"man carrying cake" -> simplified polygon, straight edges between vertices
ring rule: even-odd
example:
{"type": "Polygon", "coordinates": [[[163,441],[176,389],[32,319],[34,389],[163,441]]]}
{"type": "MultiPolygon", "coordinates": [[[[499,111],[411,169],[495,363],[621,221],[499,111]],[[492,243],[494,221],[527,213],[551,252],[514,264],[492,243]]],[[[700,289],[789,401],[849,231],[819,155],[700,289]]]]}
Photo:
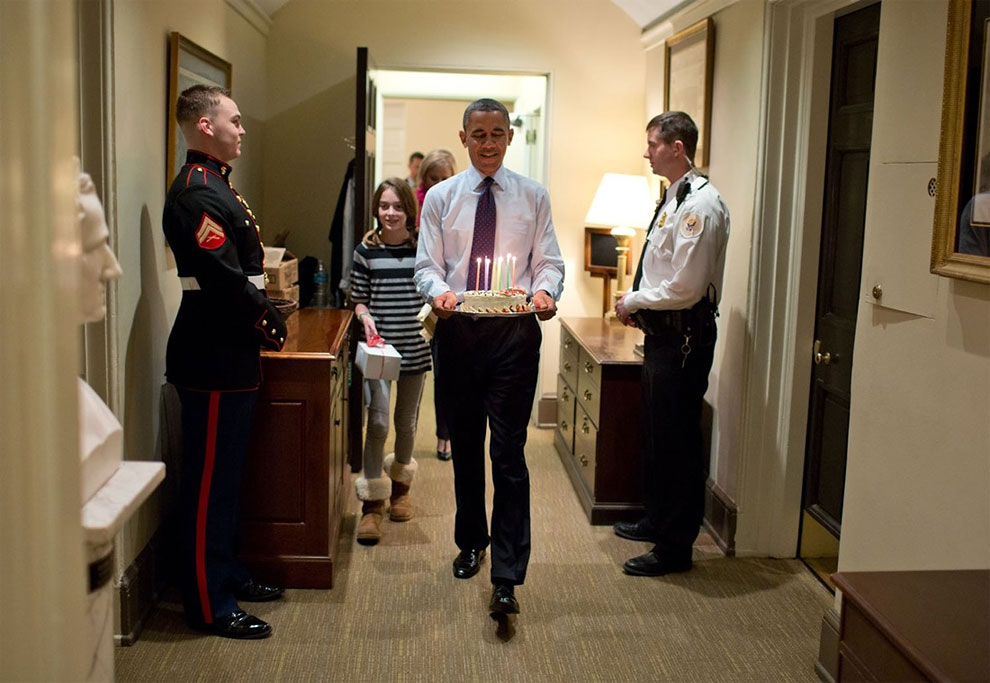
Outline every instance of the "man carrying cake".
{"type": "Polygon", "coordinates": [[[564,266],[554,231],[548,193],[542,185],[503,167],[502,162],[513,135],[506,107],[493,99],[480,99],[466,107],[460,139],[469,153],[470,167],[433,187],[423,202],[415,277],[418,290],[431,302],[438,317],[436,338],[438,360],[445,370],[440,379],[445,397],[452,448],[456,500],[455,543],[460,551],[452,564],[455,578],[467,579],[478,573],[488,546],[492,546],[491,579],[493,591],[489,609],[493,619],[520,612],[513,588],[524,583],[530,552],[530,524],[529,477],[524,453],[529,417],[536,389],[542,332],[535,318],[546,320],[554,316],[563,285],[564,266]],[[532,294],[531,311],[479,316],[454,311],[466,290],[522,289],[532,294]],[[485,441],[488,424],[491,428],[490,451],[494,496],[490,534],[485,503],[485,441]]]}

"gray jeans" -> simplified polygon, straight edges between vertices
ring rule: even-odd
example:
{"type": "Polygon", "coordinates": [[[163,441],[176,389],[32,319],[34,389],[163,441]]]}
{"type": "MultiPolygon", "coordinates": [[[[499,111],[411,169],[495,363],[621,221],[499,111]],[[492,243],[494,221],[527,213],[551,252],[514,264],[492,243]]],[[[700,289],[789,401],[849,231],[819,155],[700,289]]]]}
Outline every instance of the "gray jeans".
{"type": "MultiPolygon", "coordinates": [[[[364,381],[364,399],[367,410],[367,426],[363,457],[363,469],[365,478],[372,479],[384,476],[383,468],[384,448],[389,429],[388,415],[392,382],[387,380],[374,379],[364,381]]],[[[426,373],[401,375],[396,383],[396,399],[394,421],[396,435],[395,444],[395,458],[398,463],[407,464],[411,461],[418,421],[419,408],[425,382],[426,373]]]]}

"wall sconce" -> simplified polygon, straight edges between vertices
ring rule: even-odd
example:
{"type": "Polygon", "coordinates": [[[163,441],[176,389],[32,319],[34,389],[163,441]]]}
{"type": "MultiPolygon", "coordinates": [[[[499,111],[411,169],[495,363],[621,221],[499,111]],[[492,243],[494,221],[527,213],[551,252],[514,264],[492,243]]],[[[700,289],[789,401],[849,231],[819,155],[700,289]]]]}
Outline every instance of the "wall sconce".
{"type": "Polygon", "coordinates": [[[647,179],[641,175],[605,173],[600,183],[585,219],[586,227],[586,258],[585,269],[593,275],[604,279],[603,316],[614,306],[614,301],[626,291],[627,284],[626,279],[630,271],[630,240],[635,234],[635,229],[645,229],[648,225],[654,203],[647,179]],[[614,300],[610,295],[611,275],[616,275],[618,279],[614,300]]]}

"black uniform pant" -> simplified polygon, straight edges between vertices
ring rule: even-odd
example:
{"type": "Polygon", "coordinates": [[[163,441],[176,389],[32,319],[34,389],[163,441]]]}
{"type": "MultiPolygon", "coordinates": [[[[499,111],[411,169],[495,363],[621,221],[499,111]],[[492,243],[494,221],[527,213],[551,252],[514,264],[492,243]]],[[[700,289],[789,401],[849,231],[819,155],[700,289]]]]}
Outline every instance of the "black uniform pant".
{"type": "Polygon", "coordinates": [[[186,617],[193,624],[212,623],[214,618],[228,614],[238,609],[233,592],[251,577],[237,559],[237,540],[243,467],[248,451],[257,390],[237,391],[199,391],[178,387],[182,407],[183,451],[182,457],[179,508],[180,573],[186,617]]]}
{"type": "Polygon", "coordinates": [[[704,512],[704,455],[702,451],[701,410],[711,368],[716,335],[714,319],[709,318],[700,330],[694,329],[686,347],[684,330],[664,329],[645,337],[642,375],[644,498],[646,515],[654,531],[655,551],[662,559],[677,563],[690,560],[693,542],[698,535],[704,512]]]}
{"type": "Polygon", "coordinates": [[[542,334],[535,316],[473,318],[465,314],[438,321],[436,336],[438,355],[442,370],[438,377],[443,393],[452,449],[456,505],[455,544],[462,550],[491,548],[491,580],[517,585],[524,583],[530,554],[530,492],[529,475],[524,453],[528,426],[538,375],[539,353],[542,334]],[[490,451],[494,496],[490,534],[487,520],[485,497],[485,453],[486,425],[491,427],[490,451]]]}

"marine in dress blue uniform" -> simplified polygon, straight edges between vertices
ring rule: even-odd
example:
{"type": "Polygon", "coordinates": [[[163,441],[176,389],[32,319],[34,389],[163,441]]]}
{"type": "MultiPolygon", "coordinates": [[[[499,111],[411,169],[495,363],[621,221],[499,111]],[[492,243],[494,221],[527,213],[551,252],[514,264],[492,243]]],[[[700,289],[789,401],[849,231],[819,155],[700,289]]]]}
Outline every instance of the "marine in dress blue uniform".
{"type": "Polygon", "coordinates": [[[653,171],[673,182],[657,208],[631,290],[616,303],[616,313],[623,323],[640,327],[645,333],[642,379],[643,413],[644,518],[636,522],[618,522],[614,528],[617,536],[655,544],[649,552],[625,561],[624,570],[631,575],[654,576],[691,569],[692,546],[702,523],[704,507],[704,459],[700,421],[703,397],[707,389],[717,332],[715,321],[721,289],[729,229],[729,212],[716,189],[692,164],[698,132],[691,118],[682,112],[668,112],[652,119],[647,128],[648,147],[643,157],[650,160],[653,171]]]}
{"type": "Polygon", "coordinates": [[[269,624],[240,610],[236,600],[267,600],[279,597],[283,589],[256,583],[237,559],[236,550],[242,468],[248,449],[255,403],[261,378],[260,349],[281,350],[286,340],[285,320],[266,297],[264,287],[263,252],[258,223],[244,198],[230,184],[231,167],[226,162],[239,155],[242,130],[238,109],[225,90],[194,85],[179,98],[179,121],[190,149],[186,161],[170,187],[163,212],[163,230],[174,255],[184,292],[166,347],[166,376],[177,388],[182,404],[183,448],[179,503],[180,573],[186,617],[190,625],[215,634],[235,638],[261,638],[271,633],[269,624]]]}

